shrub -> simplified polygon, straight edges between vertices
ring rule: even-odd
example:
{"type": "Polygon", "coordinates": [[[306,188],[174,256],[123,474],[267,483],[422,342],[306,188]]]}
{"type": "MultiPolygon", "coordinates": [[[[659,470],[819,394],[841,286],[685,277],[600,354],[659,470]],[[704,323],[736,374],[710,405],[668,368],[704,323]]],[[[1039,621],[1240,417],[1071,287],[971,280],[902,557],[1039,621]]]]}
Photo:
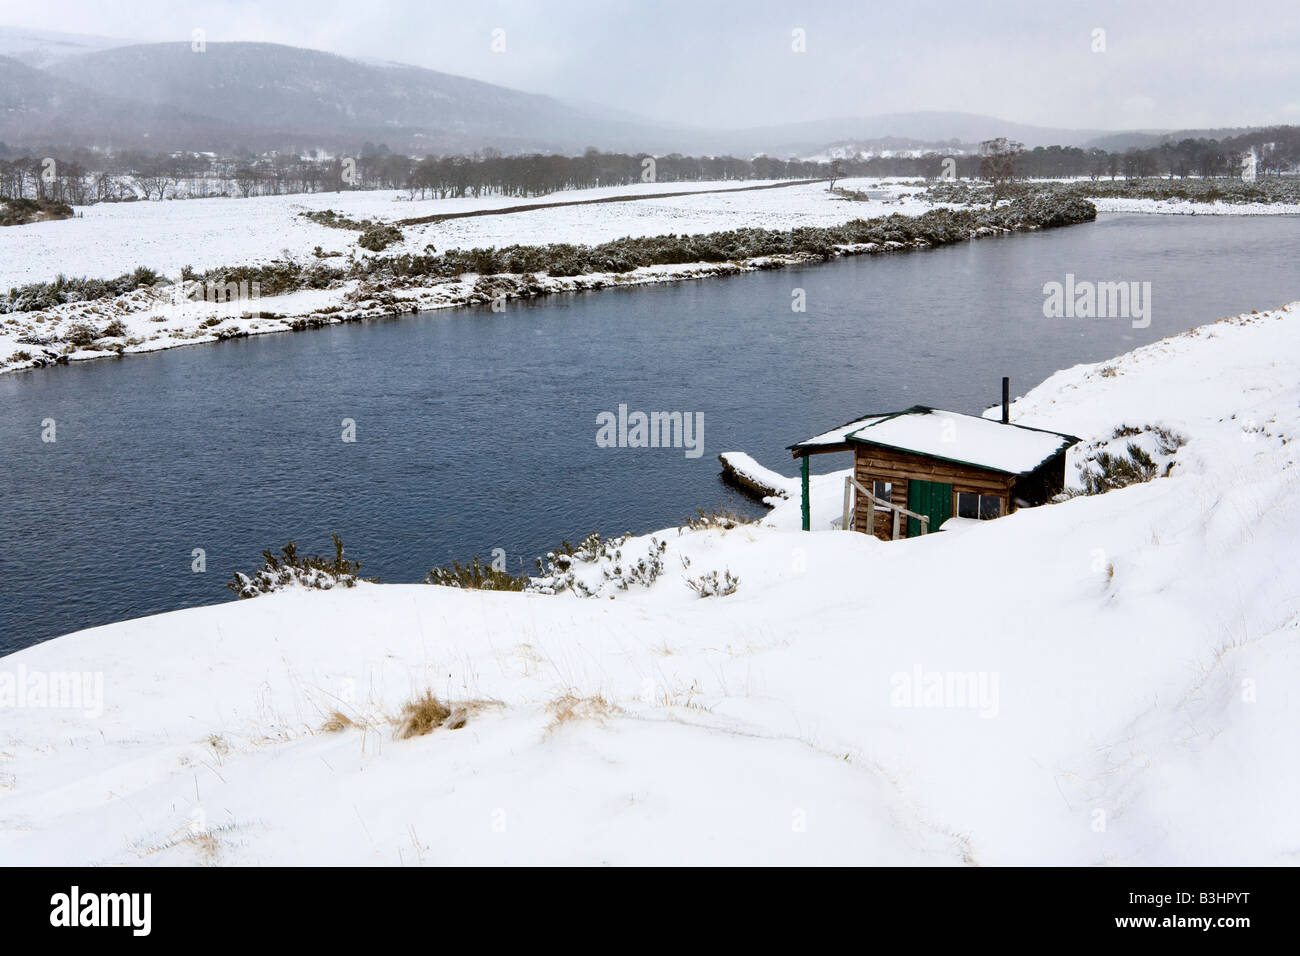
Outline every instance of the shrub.
{"type": "Polygon", "coordinates": [[[130,276],[130,281],[133,288],[138,288],[142,286],[150,287],[159,283],[161,279],[160,275],[156,271],[142,266],[135,269],[130,276]]]}
{"type": "Polygon", "coordinates": [[[593,587],[578,579],[577,574],[580,565],[600,566],[601,578],[621,590],[627,590],[633,583],[648,587],[663,573],[663,554],[668,544],[651,536],[647,556],[625,563],[622,549],[630,535],[604,540],[594,531],[575,548],[565,540],[556,551],[547,552],[545,564],[538,559],[538,575],[531,579],[526,590],[537,593],[554,594],[569,591],[583,597],[595,597],[603,588],[603,583],[593,587]]]}
{"type": "Polygon", "coordinates": [[[1098,494],[1137,483],[1147,482],[1156,477],[1158,468],[1151,456],[1135,443],[1128,443],[1126,455],[1119,455],[1104,451],[1099,451],[1090,463],[1096,467],[1086,467],[1081,474],[1084,493],[1090,495],[1098,494]]]}
{"type": "Polygon", "coordinates": [[[75,215],[73,209],[65,203],[47,199],[10,198],[0,200],[0,226],[20,225],[40,221],[71,218],[75,215]]]}
{"type": "Polygon", "coordinates": [[[1123,453],[1115,453],[1103,447],[1109,442],[1148,435],[1152,436],[1155,454],[1170,460],[1186,442],[1186,438],[1171,429],[1158,425],[1130,426],[1125,424],[1115,428],[1107,441],[1093,446],[1096,450],[1086,456],[1081,466],[1081,494],[1092,495],[1152,480],[1169,474],[1174,464],[1172,460],[1167,461],[1162,471],[1160,463],[1136,441],[1127,442],[1123,453]]]}
{"type": "Polygon", "coordinates": [[[527,575],[512,576],[508,572],[491,567],[485,567],[480,564],[478,557],[474,556],[469,566],[461,566],[458,561],[453,561],[450,566],[435,568],[429,571],[425,583],[435,585],[476,590],[521,591],[527,587],[529,580],[527,575]]]}
{"type": "Polygon", "coordinates": [[[724,570],[724,577],[720,578],[718,571],[714,570],[695,578],[687,578],[686,583],[689,588],[694,591],[702,598],[730,595],[736,591],[740,582],[740,578],[733,576],[729,570],[724,570]]]}
{"type": "Polygon", "coordinates": [[[86,322],[74,322],[66,326],[61,335],[61,341],[79,347],[88,347],[101,336],[93,324],[86,322]]]}
{"type": "Polygon", "coordinates": [[[725,530],[733,529],[742,525],[754,523],[757,519],[740,514],[731,507],[728,506],[707,511],[701,508],[697,510],[697,516],[689,518],[683,527],[692,530],[701,530],[713,528],[719,528],[725,530]]]}
{"type": "Polygon", "coordinates": [[[250,576],[236,571],[226,586],[241,598],[252,598],[296,585],[312,589],[328,590],[338,586],[353,588],[358,580],[373,582],[378,578],[359,578],[361,563],[347,560],[343,555],[343,543],[337,534],[332,534],[336,555],[331,559],[315,556],[304,558],[298,555],[295,543],[290,541],[281,550],[281,555],[277,556],[270,551],[263,551],[264,566],[250,576]]]}
{"type": "Polygon", "coordinates": [[[30,284],[10,289],[7,295],[0,298],[0,314],[29,311],[44,311],[69,302],[92,301],[116,296],[135,290],[143,279],[152,275],[157,282],[157,275],[153,270],[141,268],[131,273],[122,275],[112,279],[68,278],[61,274],[50,282],[30,284]]]}
{"type": "Polygon", "coordinates": [[[366,228],[357,241],[359,246],[370,251],[378,252],[390,245],[402,241],[404,234],[396,227],[388,224],[374,223],[366,228]]]}
{"type": "Polygon", "coordinates": [[[662,556],[667,546],[667,542],[661,542],[651,536],[649,552],[646,557],[638,559],[634,564],[629,564],[625,569],[622,565],[622,549],[616,549],[612,554],[613,567],[603,569],[604,578],[622,590],[627,590],[632,583],[648,587],[663,573],[662,556]]]}

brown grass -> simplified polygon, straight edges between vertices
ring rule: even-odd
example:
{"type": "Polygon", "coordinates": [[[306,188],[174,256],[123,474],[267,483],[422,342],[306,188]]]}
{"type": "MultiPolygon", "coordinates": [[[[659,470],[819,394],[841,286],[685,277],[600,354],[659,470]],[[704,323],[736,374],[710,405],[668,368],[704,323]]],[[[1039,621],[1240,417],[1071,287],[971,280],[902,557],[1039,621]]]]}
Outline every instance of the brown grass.
{"type": "Polygon", "coordinates": [[[339,711],[335,710],[329,716],[321,728],[321,731],[327,733],[336,733],[341,732],[351,727],[356,727],[360,726],[353,720],[339,711]]]}
{"type": "Polygon", "coordinates": [[[395,736],[398,740],[430,734],[434,729],[457,730],[465,727],[471,715],[488,706],[497,706],[498,702],[487,700],[473,700],[450,705],[441,701],[430,691],[426,690],[423,694],[403,705],[400,722],[395,736]]]}
{"type": "Polygon", "coordinates": [[[400,724],[395,735],[398,740],[425,735],[442,726],[452,714],[451,708],[443,704],[431,691],[427,690],[421,695],[403,705],[400,724]]]}
{"type": "Polygon", "coordinates": [[[581,721],[594,721],[602,724],[617,712],[618,708],[599,695],[581,697],[570,691],[550,703],[547,708],[552,718],[546,729],[547,734],[567,723],[581,721]]]}

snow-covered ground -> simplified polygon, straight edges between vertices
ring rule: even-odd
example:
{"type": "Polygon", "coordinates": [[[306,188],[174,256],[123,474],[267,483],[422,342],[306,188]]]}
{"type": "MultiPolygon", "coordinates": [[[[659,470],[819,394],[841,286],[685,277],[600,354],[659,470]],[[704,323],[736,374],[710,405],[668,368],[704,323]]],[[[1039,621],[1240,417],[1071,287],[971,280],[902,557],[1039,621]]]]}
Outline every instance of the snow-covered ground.
{"type": "Polygon", "coordinates": [[[1100,212],[1181,215],[1248,216],[1261,215],[1300,215],[1300,203],[1253,203],[1201,202],[1177,199],[1160,200],[1152,199],[1099,197],[1090,199],[1100,212]]]}
{"type": "MultiPolygon", "coordinates": [[[[603,578],[612,561],[578,566],[596,597],[463,591],[422,585],[367,585],[327,592],[295,591],[127,622],[66,636],[0,659],[0,694],[21,680],[28,705],[5,708],[0,756],[0,858],[9,863],[406,863],[1295,864],[1300,834],[1300,595],[1295,568],[1300,547],[1300,303],[1215,323],[1102,363],[1061,371],[1013,404],[1012,420],[1111,444],[1117,427],[1159,425],[1185,437],[1169,477],[912,540],[890,542],[830,529],[841,510],[842,480],[834,474],[814,483],[814,533],[798,532],[799,500],[782,501],[762,525],[660,532],[662,572],[649,586],[616,587],[603,578]],[[464,727],[399,741],[393,731],[402,704],[427,690],[468,709],[464,727]],[[32,703],[34,691],[84,673],[89,694],[75,701],[68,682],[53,708],[32,703]],[[740,578],[734,594],[702,599],[689,585],[715,571],[740,578]]],[[[649,535],[621,544],[622,568],[653,548],[649,535]]]]}
{"type": "MultiPolygon", "coordinates": [[[[186,264],[200,271],[208,268],[259,263],[285,257],[307,259],[318,244],[325,252],[354,252],[357,232],[323,226],[302,217],[300,212],[332,209],[350,218],[390,221],[477,210],[633,195],[727,189],[765,184],[762,180],[685,183],[655,183],[562,192],[529,198],[492,195],[476,198],[411,200],[407,191],[358,191],[254,197],[105,203],[76,208],[79,218],[0,229],[0,289],[54,279],[58,274],[108,279],[144,266],[174,278],[186,264]]],[[[894,212],[922,213],[930,207],[917,201],[852,203],[829,196],[824,183],[774,189],[538,210],[527,213],[456,220],[405,228],[406,241],[384,252],[421,251],[430,243],[441,250],[513,244],[597,243],[628,236],[700,233],[750,226],[787,229],[800,225],[827,225],[894,212]]],[[[879,180],[843,180],[845,188],[878,187],[879,180]]]]}

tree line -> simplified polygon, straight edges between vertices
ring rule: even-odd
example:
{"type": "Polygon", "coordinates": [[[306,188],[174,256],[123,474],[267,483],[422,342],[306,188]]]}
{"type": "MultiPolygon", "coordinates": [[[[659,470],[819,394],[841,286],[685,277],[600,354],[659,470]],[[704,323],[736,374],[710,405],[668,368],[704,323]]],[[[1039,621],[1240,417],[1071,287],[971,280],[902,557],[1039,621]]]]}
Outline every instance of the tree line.
{"type": "MultiPolygon", "coordinates": [[[[471,155],[411,157],[391,152],[383,145],[368,144],[354,157],[329,155],[313,149],[306,155],[276,154],[255,155],[244,149],[227,156],[204,153],[152,154],[127,150],[109,153],[83,149],[19,154],[0,143],[0,199],[44,199],[77,205],[142,198],[275,195],[366,189],[406,189],[414,199],[492,196],[531,197],[567,190],[637,183],[859,177],[989,178],[990,162],[988,143],[980,151],[805,160],[612,153],[590,148],[578,156],[539,154],[506,156],[491,148],[471,155]]],[[[1052,146],[1029,149],[1004,141],[994,162],[995,180],[1010,175],[1023,178],[1218,177],[1240,175],[1243,154],[1254,149],[1258,177],[1300,169],[1300,128],[1287,125],[1222,139],[1190,138],[1120,151],[1092,148],[1052,146]]]]}

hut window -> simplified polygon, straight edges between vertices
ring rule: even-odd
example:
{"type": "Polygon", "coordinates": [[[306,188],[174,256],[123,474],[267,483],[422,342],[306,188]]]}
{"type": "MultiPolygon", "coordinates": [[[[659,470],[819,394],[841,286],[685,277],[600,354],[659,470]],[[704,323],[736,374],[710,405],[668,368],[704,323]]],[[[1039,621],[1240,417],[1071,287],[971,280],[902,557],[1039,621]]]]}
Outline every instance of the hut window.
{"type": "Polygon", "coordinates": [[[1001,513],[1001,502],[998,496],[963,492],[958,494],[958,517],[985,520],[999,517],[1001,513]]]}
{"type": "Polygon", "coordinates": [[[874,497],[881,500],[892,501],[892,483],[878,480],[874,481],[874,497]]]}

